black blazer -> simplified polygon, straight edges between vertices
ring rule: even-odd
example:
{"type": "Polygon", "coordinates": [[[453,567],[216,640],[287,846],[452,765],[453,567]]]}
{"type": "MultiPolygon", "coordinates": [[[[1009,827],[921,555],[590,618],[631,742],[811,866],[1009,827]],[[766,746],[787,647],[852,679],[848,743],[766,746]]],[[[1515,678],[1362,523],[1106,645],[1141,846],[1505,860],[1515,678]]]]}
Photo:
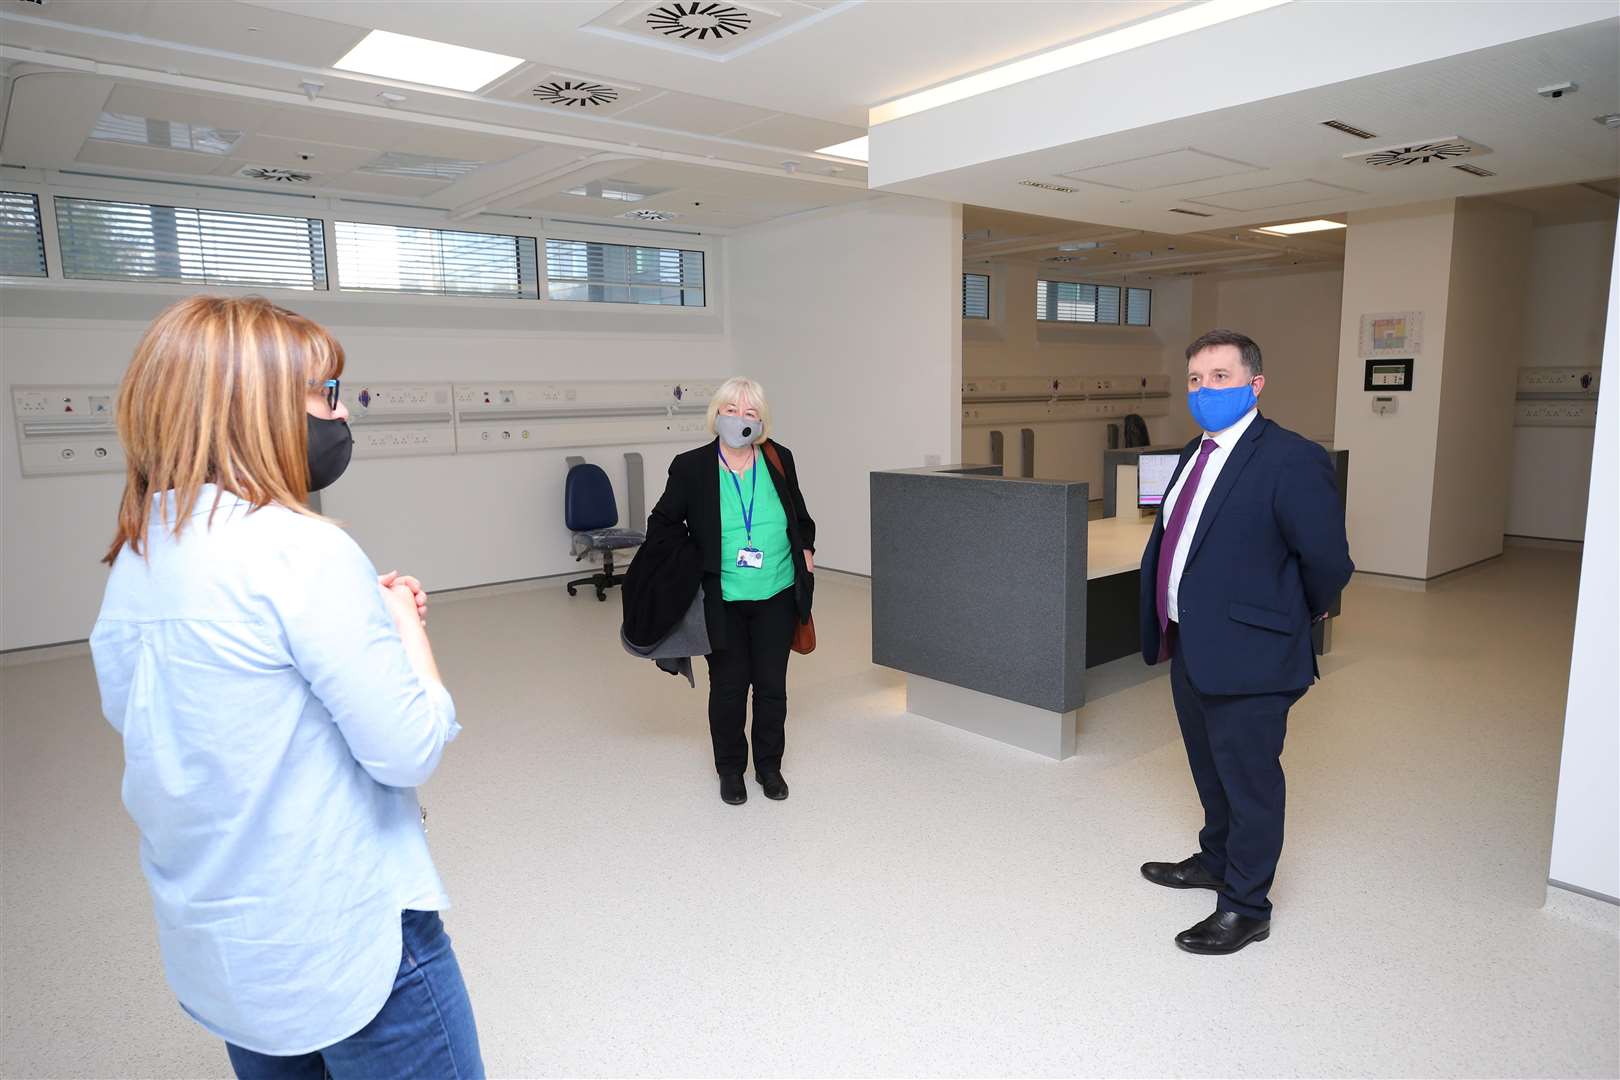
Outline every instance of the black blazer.
{"type": "MultiPolygon", "coordinates": [[[[723,600],[720,579],[722,560],[727,554],[721,550],[722,532],[719,477],[718,439],[676,456],[671,463],[665,491],[648,517],[648,542],[671,530],[689,531],[701,551],[706,621],[712,649],[724,648],[723,600]]],[[[803,551],[815,549],[815,524],[805,508],[792,453],[779,443],[773,443],[782,460],[782,472],[771,466],[762,446],[756,448],[759,462],[765,465],[787,517],[789,538],[795,571],[795,597],[801,624],[810,618],[815,581],[805,564],[803,551]]]]}
{"type": "MultiPolygon", "coordinates": [[[[1226,459],[1197,523],[1178,590],[1179,626],[1191,683],[1204,694],[1229,695],[1281,692],[1309,687],[1318,673],[1310,632],[1313,617],[1330,611],[1353,572],[1335,474],[1328,454],[1318,445],[1257,415],[1226,459]]],[[[1156,664],[1160,649],[1156,589],[1157,569],[1166,518],[1161,507],[1141,563],[1140,590],[1141,643],[1144,661],[1156,664]]],[[[1202,441],[1202,434],[1186,444],[1171,484],[1180,476],[1202,441]]]]}

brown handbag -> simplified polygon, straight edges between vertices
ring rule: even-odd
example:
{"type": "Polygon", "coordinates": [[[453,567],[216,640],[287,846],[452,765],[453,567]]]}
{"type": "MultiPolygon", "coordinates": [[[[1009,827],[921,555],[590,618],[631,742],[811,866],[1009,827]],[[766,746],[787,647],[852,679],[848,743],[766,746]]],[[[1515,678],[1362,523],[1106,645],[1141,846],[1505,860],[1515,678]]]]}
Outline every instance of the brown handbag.
{"type": "MultiPolygon", "coordinates": [[[[812,616],[796,624],[791,644],[792,651],[802,654],[812,653],[816,647],[816,630],[812,616]]],[[[786,479],[786,473],[777,450],[769,439],[761,445],[765,455],[776,471],[786,479]]],[[[796,515],[799,508],[795,505],[792,509],[796,515]]]]}

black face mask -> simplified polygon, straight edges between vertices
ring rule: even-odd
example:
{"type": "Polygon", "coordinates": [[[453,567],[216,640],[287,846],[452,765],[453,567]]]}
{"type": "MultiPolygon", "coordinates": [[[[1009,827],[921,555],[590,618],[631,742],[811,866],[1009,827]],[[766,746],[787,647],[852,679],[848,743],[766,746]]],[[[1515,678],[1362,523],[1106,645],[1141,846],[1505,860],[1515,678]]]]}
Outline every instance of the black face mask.
{"type": "Polygon", "coordinates": [[[342,420],[320,418],[307,414],[307,452],[309,472],[309,492],[317,492],[331,485],[344,473],[350,461],[353,442],[348,425],[342,420]]]}

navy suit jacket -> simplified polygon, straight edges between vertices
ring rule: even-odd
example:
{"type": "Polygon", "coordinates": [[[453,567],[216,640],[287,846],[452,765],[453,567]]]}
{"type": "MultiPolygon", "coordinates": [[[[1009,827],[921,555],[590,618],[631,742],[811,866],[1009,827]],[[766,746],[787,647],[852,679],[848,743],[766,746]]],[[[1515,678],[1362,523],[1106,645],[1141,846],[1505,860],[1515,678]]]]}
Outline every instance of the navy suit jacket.
{"type": "MultiPolygon", "coordinates": [[[[1318,674],[1310,631],[1314,617],[1330,610],[1355,569],[1348,552],[1345,522],[1331,460],[1322,447],[1258,415],[1229,453],[1197,523],[1178,592],[1178,628],[1189,680],[1202,693],[1220,695],[1272,693],[1307,688],[1318,674]]],[[[1142,655],[1149,665],[1159,662],[1160,644],[1156,591],[1157,569],[1166,517],[1162,506],[1142,559],[1140,602],[1142,655]]],[[[1172,486],[1202,443],[1202,434],[1184,447],[1172,486]]]]}

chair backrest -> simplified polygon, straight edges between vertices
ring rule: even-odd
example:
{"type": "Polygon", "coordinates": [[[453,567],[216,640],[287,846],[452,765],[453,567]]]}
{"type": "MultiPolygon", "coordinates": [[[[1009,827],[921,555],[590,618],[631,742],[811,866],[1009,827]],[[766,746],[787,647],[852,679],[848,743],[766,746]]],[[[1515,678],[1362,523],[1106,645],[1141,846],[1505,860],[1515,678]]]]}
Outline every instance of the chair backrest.
{"type": "Polygon", "coordinates": [[[1138,414],[1133,413],[1125,415],[1123,428],[1124,436],[1124,443],[1125,447],[1149,446],[1151,442],[1147,426],[1144,419],[1138,414]]]}
{"type": "Polygon", "coordinates": [[[583,532],[614,527],[618,522],[618,513],[611,483],[605,471],[597,465],[586,463],[570,467],[565,484],[565,524],[570,531],[583,532]]]}

